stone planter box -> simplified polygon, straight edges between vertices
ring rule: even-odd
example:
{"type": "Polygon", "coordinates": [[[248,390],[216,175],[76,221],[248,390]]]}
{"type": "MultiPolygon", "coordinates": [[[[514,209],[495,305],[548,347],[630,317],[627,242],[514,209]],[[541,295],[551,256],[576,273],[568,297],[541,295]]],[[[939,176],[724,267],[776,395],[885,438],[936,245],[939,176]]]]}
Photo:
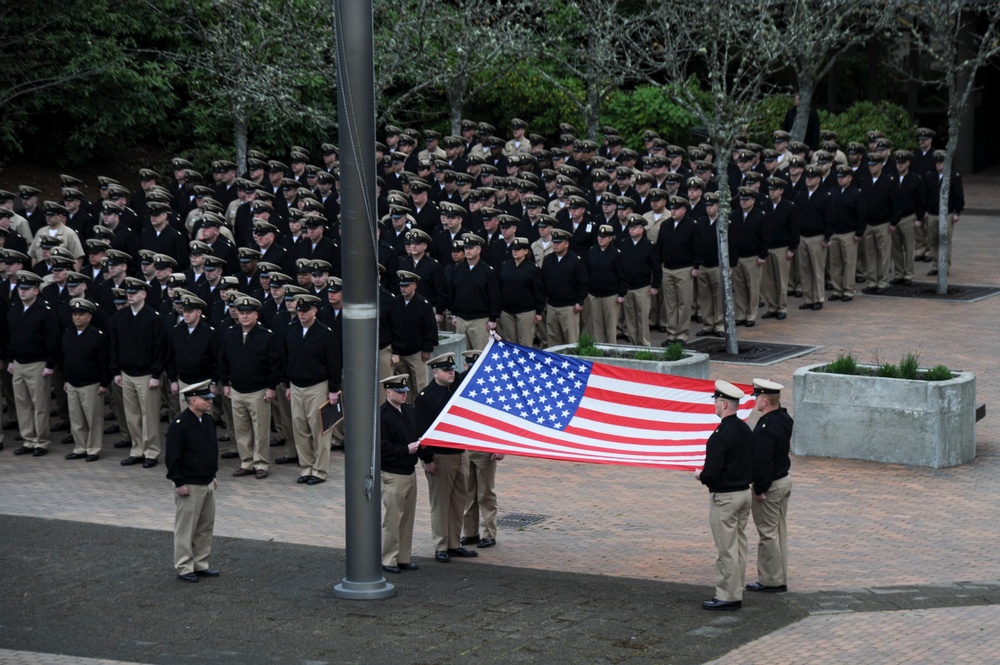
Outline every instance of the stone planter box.
{"type": "MultiPolygon", "coordinates": [[[[637,360],[626,358],[604,357],[586,359],[610,365],[664,374],[701,379],[708,379],[710,371],[708,354],[692,352],[687,352],[688,356],[676,361],[650,360],[637,360]]],[[[626,352],[649,351],[656,353],[663,352],[662,348],[611,344],[596,344],[599,349],[610,352],[626,352]]],[[[570,352],[576,349],[577,344],[566,344],[547,348],[546,351],[577,357],[583,357],[570,352]]]]}
{"type": "Polygon", "coordinates": [[[955,378],[945,381],[910,380],[862,376],[841,375],[811,371],[825,364],[815,364],[800,368],[793,374],[794,427],[792,449],[795,454],[854,459],[940,468],[973,462],[976,453],[975,434],[976,411],[975,376],[972,372],[953,372],[955,378]]]}

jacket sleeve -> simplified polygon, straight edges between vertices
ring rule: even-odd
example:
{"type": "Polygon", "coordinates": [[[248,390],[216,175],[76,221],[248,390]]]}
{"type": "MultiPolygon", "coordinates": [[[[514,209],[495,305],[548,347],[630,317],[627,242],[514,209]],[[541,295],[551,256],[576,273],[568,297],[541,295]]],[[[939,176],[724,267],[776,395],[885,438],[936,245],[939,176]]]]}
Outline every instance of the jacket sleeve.
{"type": "Polygon", "coordinates": [[[271,332],[268,336],[267,350],[268,378],[267,384],[269,389],[276,390],[285,372],[284,361],[284,355],[281,348],[281,344],[277,334],[271,332]]]}
{"type": "Polygon", "coordinates": [[[54,310],[48,309],[45,314],[44,324],[46,349],[47,353],[46,368],[53,369],[61,365],[61,338],[60,329],[57,316],[54,310]]]}
{"type": "Polygon", "coordinates": [[[589,277],[585,263],[582,259],[578,259],[573,266],[574,277],[576,282],[576,304],[583,306],[587,298],[589,283],[589,277]]]}

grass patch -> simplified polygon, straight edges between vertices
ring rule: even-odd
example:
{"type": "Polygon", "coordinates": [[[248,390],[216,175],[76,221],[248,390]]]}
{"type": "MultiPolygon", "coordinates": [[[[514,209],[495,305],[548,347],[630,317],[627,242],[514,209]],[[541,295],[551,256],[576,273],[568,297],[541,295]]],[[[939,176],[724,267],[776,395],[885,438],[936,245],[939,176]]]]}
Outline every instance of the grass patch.
{"type": "Polygon", "coordinates": [[[906,353],[900,361],[900,378],[912,380],[919,378],[919,354],[915,353],[906,353]]]}
{"type": "Polygon", "coordinates": [[[576,355],[587,357],[604,357],[604,353],[601,349],[597,347],[593,338],[591,335],[584,333],[579,336],[576,351],[576,355]]]}

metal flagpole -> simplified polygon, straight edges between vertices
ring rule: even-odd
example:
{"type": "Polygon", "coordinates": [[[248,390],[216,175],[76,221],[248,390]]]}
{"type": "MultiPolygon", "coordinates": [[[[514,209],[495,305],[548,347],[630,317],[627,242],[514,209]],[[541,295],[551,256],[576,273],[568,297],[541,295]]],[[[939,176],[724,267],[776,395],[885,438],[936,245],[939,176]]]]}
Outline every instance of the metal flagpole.
{"type": "Polygon", "coordinates": [[[343,318],[345,361],[344,367],[345,383],[350,391],[344,405],[345,443],[346,577],[334,587],[334,595],[343,598],[364,600],[386,598],[394,595],[394,587],[383,578],[381,568],[381,492],[379,463],[377,378],[378,276],[376,263],[375,124],[372,0],[334,0],[338,77],[338,112],[341,161],[342,258],[344,291],[343,318]]]}

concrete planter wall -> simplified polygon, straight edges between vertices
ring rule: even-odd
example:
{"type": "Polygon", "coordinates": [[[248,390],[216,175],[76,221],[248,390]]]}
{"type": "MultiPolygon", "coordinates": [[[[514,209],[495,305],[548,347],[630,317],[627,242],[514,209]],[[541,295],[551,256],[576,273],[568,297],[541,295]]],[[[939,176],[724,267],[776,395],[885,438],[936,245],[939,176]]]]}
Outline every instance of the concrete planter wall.
{"type": "MultiPolygon", "coordinates": [[[[702,353],[688,352],[688,356],[677,361],[647,360],[639,360],[611,357],[587,358],[596,362],[617,366],[663,374],[702,379],[709,379],[709,355],[702,353]]],[[[596,344],[599,349],[612,352],[628,352],[645,351],[662,352],[662,350],[649,347],[607,344],[596,344]]],[[[547,348],[545,351],[578,357],[574,352],[577,344],[566,344],[547,348]]]]}
{"type": "Polygon", "coordinates": [[[947,381],[910,380],[833,374],[811,371],[825,364],[814,364],[797,369],[793,378],[794,429],[792,447],[794,454],[854,459],[940,468],[973,462],[976,453],[975,434],[975,375],[970,372],[954,372],[955,378],[947,381]]]}

